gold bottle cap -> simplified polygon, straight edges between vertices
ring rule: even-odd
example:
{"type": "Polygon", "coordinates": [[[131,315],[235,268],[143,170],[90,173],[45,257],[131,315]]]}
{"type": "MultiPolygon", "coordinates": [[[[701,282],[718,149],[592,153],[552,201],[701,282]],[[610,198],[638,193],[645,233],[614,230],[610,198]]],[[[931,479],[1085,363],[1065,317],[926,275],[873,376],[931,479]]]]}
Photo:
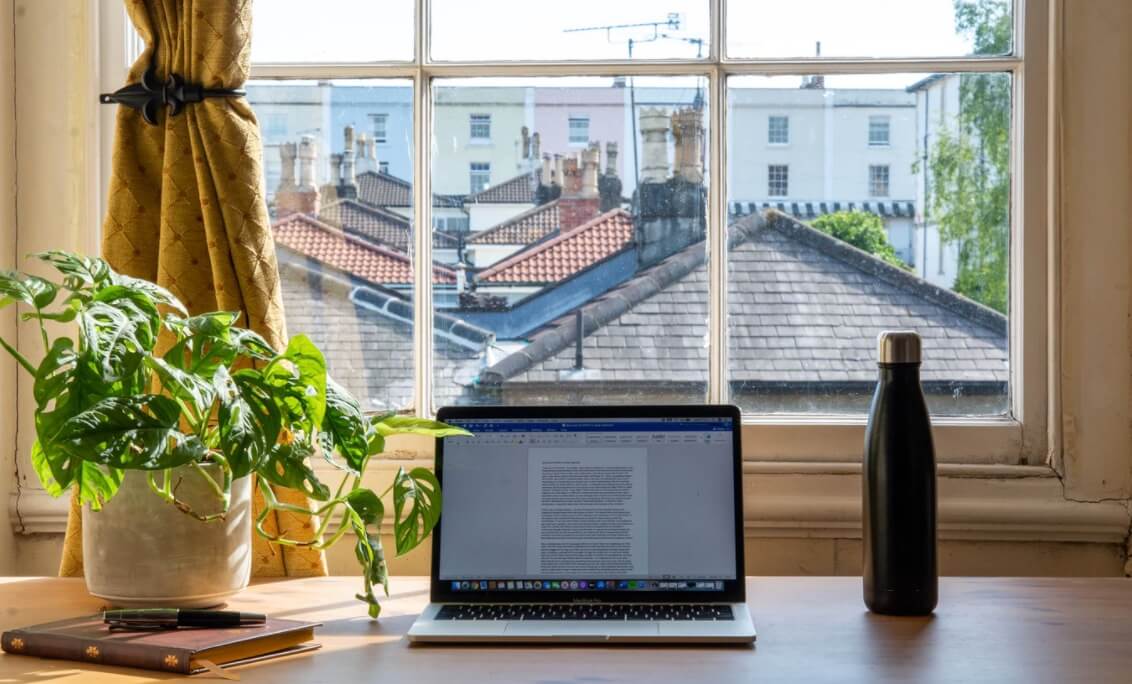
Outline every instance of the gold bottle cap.
{"type": "Polygon", "coordinates": [[[921,339],[915,331],[883,331],[878,336],[878,363],[887,364],[921,363],[921,339]]]}

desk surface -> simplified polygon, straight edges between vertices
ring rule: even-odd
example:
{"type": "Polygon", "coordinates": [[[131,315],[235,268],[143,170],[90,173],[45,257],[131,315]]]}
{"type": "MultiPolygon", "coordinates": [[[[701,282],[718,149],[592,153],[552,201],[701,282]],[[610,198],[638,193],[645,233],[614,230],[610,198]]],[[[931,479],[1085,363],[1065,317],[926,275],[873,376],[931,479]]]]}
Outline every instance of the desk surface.
{"type": "MultiPolygon", "coordinates": [[[[870,615],[862,606],[860,578],[749,578],[749,601],[759,635],[756,647],[558,646],[410,646],[403,636],[428,599],[427,581],[420,578],[396,578],[380,622],[364,617],[364,606],[353,598],[360,578],[334,577],[260,583],[231,603],[234,608],[326,623],[316,633],[323,647],[319,652],[237,669],[243,682],[402,682],[407,683],[526,682],[599,684],[609,682],[857,681],[974,682],[1132,682],[1132,579],[1026,579],[948,578],[941,580],[939,609],[931,618],[892,618],[870,615]]],[[[80,579],[0,578],[0,630],[99,611],[100,602],[88,596],[80,579]]],[[[141,682],[164,678],[161,674],[2,654],[0,658],[0,682],[141,682]]]]}

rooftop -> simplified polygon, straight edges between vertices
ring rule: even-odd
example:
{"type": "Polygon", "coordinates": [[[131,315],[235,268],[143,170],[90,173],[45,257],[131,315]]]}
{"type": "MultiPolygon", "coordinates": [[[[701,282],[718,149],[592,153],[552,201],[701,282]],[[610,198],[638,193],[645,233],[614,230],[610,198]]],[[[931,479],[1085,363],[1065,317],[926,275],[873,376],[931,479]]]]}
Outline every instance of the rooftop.
{"type": "Polygon", "coordinates": [[[538,185],[538,173],[528,172],[496,184],[476,193],[469,195],[464,199],[465,204],[484,203],[492,203],[535,204],[535,192],[538,185]]]}
{"type": "MultiPolygon", "coordinates": [[[[1005,317],[995,311],[929,283],[778,212],[748,216],[732,224],[729,239],[729,364],[732,383],[758,383],[783,387],[813,383],[875,382],[875,339],[881,330],[899,327],[917,330],[924,340],[923,381],[934,382],[1006,383],[1008,354],[1005,317]]],[[[634,383],[685,382],[704,383],[707,379],[707,343],[708,291],[704,243],[688,247],[582,307],[584,374],[570,375],[575,363],[576,316],[564,316],[533,335],[528,344],[483,371],[479,382],[490,386],[518,383],[560,383],[565,380],[634,383]]]]}
{"type": "Polygon", "coordinates": [[[560,215],[558,207],[558,199],[526,211],[486,230],[477,233],[468,239],[468,243],[474,245],[501,245],[532,244],[559,230],[560,224],[560,215]]]}
{"type": "MultiPolygon", "coordinates": [[[[410,285],[412,281],[412,263],[408,255],[394,249],[351,235],[334,226],[304,214],[291,214],[276,221],[272,226],[276,245],[348,273],[376,285],[410,285]]],[[[433,282],[439,284],[454,284],[457,276],[453,270],[439,265],[433,265],[433,282]]]]}
{"type": "MultiPolygon", "coordinates": [[[[379,172],[367,171],[357,175],[356,180],[358,187],[358,199],[368,204],[379,207],[391,207],[408,208],[412,206],[412,185],[407,181],[392,175],[379,172]]],[[[461,206],[460,201],[450,197],[433,194],[433,206],[457,208],[461,206]]]]}
{"type": "MultiPolygon", "coordinates": [[[[320,220],[363,238],[383,244],[402,252],[409,252],[411,237],[411,224],[409,220],[395,213],[351,199],[333,201],[320,209],[319,216],[320,220]]],[[[440,249],[455,249],[458,245],[458,238],[435,229],[432,234],[433,247],[440,249]]]]}
{"type": "Polygon", "coordinates": [[[615,209],[604,213],[573,229],[526,248],[478,273],[475,280],[481,283],[540,284],[555,283],[564,280],[630,246],[633,238],[633,219],[625,209],[615,209]]]}

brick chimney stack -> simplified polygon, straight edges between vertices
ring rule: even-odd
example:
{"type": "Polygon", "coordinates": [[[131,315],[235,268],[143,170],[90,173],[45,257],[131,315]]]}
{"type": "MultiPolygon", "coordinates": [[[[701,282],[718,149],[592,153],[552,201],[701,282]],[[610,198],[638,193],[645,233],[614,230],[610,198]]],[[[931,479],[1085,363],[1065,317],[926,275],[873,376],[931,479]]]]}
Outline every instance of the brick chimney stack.
{"type": "Polygon", "coordinates": [[[573,229],[598,216],[600,208],[600,200],[597,190],[597,167],[599,163],[599,154],[597,149],[589,148],[577,157],[572,157],[562,160],[562,193],[558,203],[560,224],[560,229],[565,232],[573,229]],[[592,183],[587,181],[592,175],[592,183]]]}
{"type": "Polygon", "coordinates": [[[641,178],[642,183],[652,182],[659,183],[664,182],[669,176],[667,139],[670,123],[670,117],[664,109],[656,108],[643,108],[640,115],[640,130],[643,143],[641,178]]]}
{"type": "Polygon", "coordinates": [[[276,211],[278,216],[294,213],[301,213],[316,216],[320,209],[320,195],[315,179],[315,163],[317,155],[317,148],[313,136],[303,135],[297,149],[299,177],[297,186],[294,180],[294,163],[296,156],[296,143],[286,143],[279,148],[283,164],[281,183],[275,197],[276,211]]]}
{"type": "Polygon", "coordinates": [[[691,107],[672,113],[672,128],[675,141],[675,165],[674,172],[676,176],[691,184],[702,184],[704,179],[703,159],[704,131],[702,120],[702,112],[691,107]]]}

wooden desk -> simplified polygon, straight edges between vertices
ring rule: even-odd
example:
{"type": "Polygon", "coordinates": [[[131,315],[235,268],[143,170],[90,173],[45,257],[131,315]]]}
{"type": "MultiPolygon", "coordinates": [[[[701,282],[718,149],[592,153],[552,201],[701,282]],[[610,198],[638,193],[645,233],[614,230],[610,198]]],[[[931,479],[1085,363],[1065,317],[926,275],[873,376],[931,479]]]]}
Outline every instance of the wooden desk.
{"type": "MultiPolygon", "coordinates": [[[[463,647],[411,646],[402,637],[427,599],[427,582],[420,578],[399,578],[393,582],[394,596],[385,602],[382,620],[374,623],[364,616],[364,606],[352,598],[360,579],[351,576],[259,583],[233,601],[232,607],[326,623],[317,633],[323,648],[315,653],[238,669],[243,682],[369,682],[397,684],[484,682],[709,682],[716,684],[745,681],[846,682],[1132,682],[1132,579],[1023,579],[949,578],[942,580],[940,606],[934,618],[885,618],[864,611],[859,578],[753,578],[748,581],[749,600],[759,635],[756,647],[556,646],[463,647]]],[[[87,595],[80,580],[29,578],[0,578],[0,630],[99,611],[99,602],[87,595]]],[[[142,682],[165,678],[162,674],[6,655],[0,656],[0,682],[142,682]]]]}

